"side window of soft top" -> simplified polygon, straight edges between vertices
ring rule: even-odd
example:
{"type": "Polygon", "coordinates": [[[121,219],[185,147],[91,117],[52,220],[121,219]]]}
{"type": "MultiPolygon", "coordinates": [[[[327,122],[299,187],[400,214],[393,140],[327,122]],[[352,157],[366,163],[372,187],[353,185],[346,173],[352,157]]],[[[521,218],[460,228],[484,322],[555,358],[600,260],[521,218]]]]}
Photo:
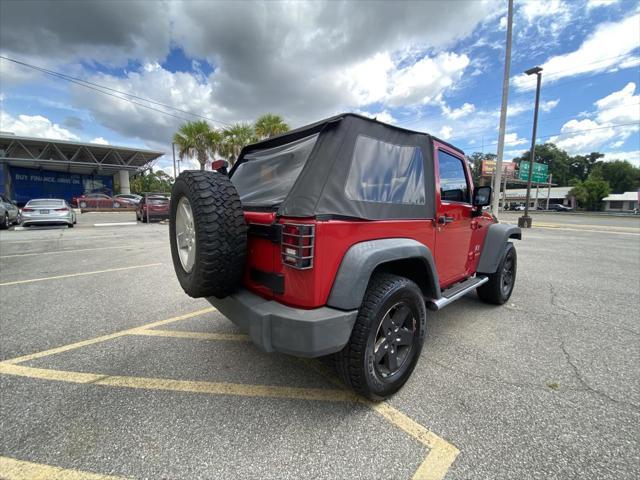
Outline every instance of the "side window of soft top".
{"type": "Polygon", "coordinates": [[[440,192],[442,201],[449,201],[470,203],[470,191],[465,171],[463,160],[448,153],[440,149],[438,151],[438,159],[440,182],[440,192]]]}

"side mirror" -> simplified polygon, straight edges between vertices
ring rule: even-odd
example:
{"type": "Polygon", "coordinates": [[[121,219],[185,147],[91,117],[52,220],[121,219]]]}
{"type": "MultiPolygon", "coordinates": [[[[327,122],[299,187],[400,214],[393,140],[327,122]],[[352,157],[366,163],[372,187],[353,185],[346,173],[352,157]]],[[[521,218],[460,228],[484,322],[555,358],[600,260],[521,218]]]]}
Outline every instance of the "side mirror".
{"type": "Polygon", "coordinates": [[[490,205],[491,203],[492,187],[488,186],[484,186],[475,188],[473,199],[473,206],[476,207],[476,211],[480,214],[482,207],[490,205]]]}

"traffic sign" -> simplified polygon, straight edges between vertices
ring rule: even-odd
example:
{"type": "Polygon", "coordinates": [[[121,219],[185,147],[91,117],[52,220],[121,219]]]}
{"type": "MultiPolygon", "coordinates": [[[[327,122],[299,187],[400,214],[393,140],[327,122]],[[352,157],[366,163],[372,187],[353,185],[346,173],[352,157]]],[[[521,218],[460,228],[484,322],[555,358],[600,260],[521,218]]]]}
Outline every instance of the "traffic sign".
{"type": "MultiPolygon", "coordinates": [[[[534,162],[533,167],[532,182],[537,183],[546,183],[548,176],[548,165],[534,162]]],[[[519,170],[518,175],[518,179],[526,181],[528,180],[529,168],[530,163],[527,161],[521,161],[519,170]]]]}

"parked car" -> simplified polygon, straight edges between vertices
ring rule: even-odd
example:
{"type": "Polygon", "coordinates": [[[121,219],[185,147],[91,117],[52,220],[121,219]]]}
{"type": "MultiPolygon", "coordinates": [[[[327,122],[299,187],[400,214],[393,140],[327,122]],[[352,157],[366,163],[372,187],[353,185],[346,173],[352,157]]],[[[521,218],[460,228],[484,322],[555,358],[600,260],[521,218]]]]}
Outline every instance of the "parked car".
{"type": "Polygon", "coordinates": [[[245,331],[261,350],[305,357],[328,357],[345,382],[360,394],[376,401],[391,396],[408,380],[420,356],[426,334],[427,310],[439,310],[474,290],[483,302],[500,305],[508,301],[515,285],[517,258],[513,239],[521,239],[521,229],[498,221],[482,208],[491,204],[491,187],[474,187],[470,170],[463,151],[426,133],[410,131],[354,114],[344,114],[244,147],[228,176],[214,171],[183,171],[175,181],[171,194],[170,243],[175,273],[184,291],[192,297],[206,297],[220,312],[245,331]]]}
{"type": "Polygon", "coordinates": [[[85,194],[78,197],[73,197],[72,203],[81,208],[110,208],[133,207],[136,205],[131,200],[125,199],[117,199],[105,194],[97,193],[88,193],[90,194],[85,194]]]}
{"type": "Polygon", "coordinates": [[[23,226],[50,224],[66,224],[70,229],[77,223],[76,214],[72,207],[64,199],[32,199],[22,209],[21,217],[21,222],[23,226]]]}
{"type": "Polygon", "coordinates": [[[143,197],[139,195],[135,194],[119,194],[114,196],[114,200],[123,200],[124,202],[128,202],[133,204],[137,206],[143,197]]]}
{"type": "Polygon", "coordinates": [[[524,211],[525,209],[525,205],[521,204],[522,205],[516,205],[513,209],[513,210],[518,211],[524,211]]]}
{"type": "Polygon", "coordinates": [[[144,196],[136,208],[136,216],[137,220],[146,223],[147,221],[160,220],[169,218],[170,212],[170,200],[168,197],[160,195],[144,196]]]}
{"type": "Polygon", "coordinates": [[[550,205],[549,209],[552,211],[563,212],[568,212],[573,211],[573,208],[566,206],[562,204],[553,204],[555,205],[550,205]]]}
{"type": "Polygon", "coordinates": [[[20,219],[20,212],[15,202],[10,200],[4,195],[0,195],[0,228],[4,229],[8,229],[11,225],[19,223],[20,219]]]}

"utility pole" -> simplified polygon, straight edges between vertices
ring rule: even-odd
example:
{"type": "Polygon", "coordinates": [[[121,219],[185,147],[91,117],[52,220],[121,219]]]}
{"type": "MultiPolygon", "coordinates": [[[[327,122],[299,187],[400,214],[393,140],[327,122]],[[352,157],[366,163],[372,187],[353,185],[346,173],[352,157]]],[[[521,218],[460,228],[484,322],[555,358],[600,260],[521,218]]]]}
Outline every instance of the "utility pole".
{"type": "Polygon", "coordinates": [[[493,186],[492,212],[494,216],[498,217],[499,207],[499,195],[501,182],[502,168],[504,149],[504,142],[506,123],[509,86],[510,65],[512,38],[513,0],[508,0],[507,30],[504,72],[502,94],[502,101],[500,117],[495,175],[493,186]]]}
{"type": "Polygon", "coordinates": [[[550,174],[548,178],[548,187],[546,205],[546,210],[549,210],[550,189],[551,188],[552,180],[552,174],[550,174]]]}
{"type": "Polygon", "coordinates": [[[531,141],[530,160],[527,184],[525,208],[524,215],[518,218],[518,226],[522,228],[531,228],[532,224],[532,218],[528,215],[529,211],[529,205],[531,193],[532,176],[535,156],[535,146],[537,131],[537,126],[541,80],[541,73],[543,69],[540,67],[535,67],[523,72],[529,75],[537,75],[536,91],[533,128],[531,141]]]}
{"type": "Polygon", "coordinates": [[[177,177],[176,168],[175,147],[175,144],[176,143],[172,142],[173,164],[174,176],[174,182],[177,177]]]}

